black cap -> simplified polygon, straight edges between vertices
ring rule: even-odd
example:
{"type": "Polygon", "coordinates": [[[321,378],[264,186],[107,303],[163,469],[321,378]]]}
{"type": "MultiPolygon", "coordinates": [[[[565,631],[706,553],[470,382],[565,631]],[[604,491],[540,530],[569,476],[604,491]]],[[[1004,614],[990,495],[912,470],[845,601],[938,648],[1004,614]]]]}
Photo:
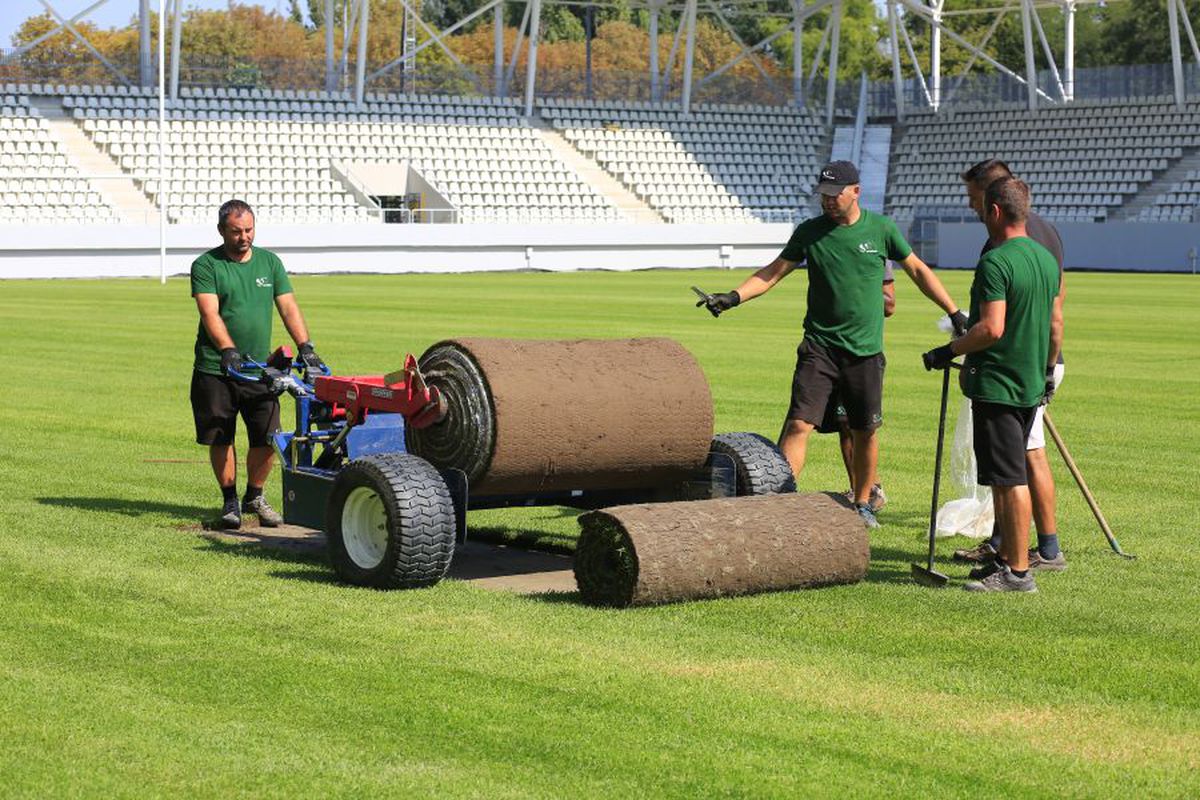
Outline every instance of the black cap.
{"type": "Polygon", "coordinates": [[[857,168],[851,161],[833,161],[821,168],[819,179],[815,192],[830,196],[837,196],[846,186],[860,184],[860,178],[857,168]]]}

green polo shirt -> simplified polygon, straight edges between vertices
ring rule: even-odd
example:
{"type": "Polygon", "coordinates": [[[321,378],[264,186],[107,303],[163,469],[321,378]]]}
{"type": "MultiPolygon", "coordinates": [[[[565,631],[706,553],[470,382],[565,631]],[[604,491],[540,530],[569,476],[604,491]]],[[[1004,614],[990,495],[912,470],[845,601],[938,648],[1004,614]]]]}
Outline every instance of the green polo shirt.
{"type": "Polygon", "coordinates": [[[1057,260],[1045,247],[1027,237],[1018,237],[1006,241],[985,253],[979,260],[971,287],[969,325],[979,322],[981,305],[985,302],[1004,301],[1006,305],[1004,334],[988,349],[966,355],[964,367],[966,371],[964,390],[968,397],[993,403],[1024,408],[1037,406],[1044,391],[1050,338],[1050,324],[1054,301],[1059,289],[1059,272],[1057,260]]]}
{"type": "MultiPolygon", "coordinates": [[[[218,297],[220,314],[236,347],[244,356],[263,362],[270,353],[270,341],[275,297],[293,292],[292,287],[280,259],[270,251],[255,246],[247,263],[231,261],[220,246],[199,256],[191,265],[191,292],[193,296],[200,294],[214,294],[218,297]]],[[[213,344],[202,322],[199,326],[195,346],[194,370],[210,374],[221,375],[220,352],[213,344]]]]}
{"type": "Polygon", "coordinates": [[[884,312],[881,285],[884,280],[886,260],[900,261],[908,257],[912,251],[893,221],[882,215],[862,209],[859,219],[852,225],[840,225],[825,215],[800,223],[781,253],[781,258],[798,263],[806,261],[809,278],[806,313],[803,325],[806,337],[828,347],[838,347],[860,357],[882,352],[884,312]]]}

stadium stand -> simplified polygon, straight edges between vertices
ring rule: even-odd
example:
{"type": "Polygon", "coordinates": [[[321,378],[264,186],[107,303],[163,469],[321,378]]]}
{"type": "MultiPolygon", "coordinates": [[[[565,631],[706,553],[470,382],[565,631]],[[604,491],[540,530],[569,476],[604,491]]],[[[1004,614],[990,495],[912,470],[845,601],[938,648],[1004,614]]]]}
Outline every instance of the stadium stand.
{"type": "Polygon", "coordinates": [[[35,109],[30,108],[28,94],[15,94],[16,87],[6,87],[0,95],[0,223],[43,224],[110,224],[120,219],[89,180],[80,175],[35,109]]]}
{"type": "Polygon", "coordinates": [[[966,166],[988,157],[1002,157],[1033,188],[1035,209],[1054,221],[1106,221],[1142,189],[1184,156],[1185,149],[1200,147],[1200,106],[1193,104],[1179,110],[1169,98],[1145,98],[1120,102],[1079,100],[1067,106],[1043,108],[1035,113],[1018,109],[981,108],[940,114],[924,111],[912,113],[893,146],[892,166],[885,210],[899,220],[911,220],[924,207],[936,215],[938,208],[963,208],[964,202],[959,174],[966,166]]]}
{"type": "Polygon", "coordinates": [[[807,209],[797,207],[811,192],[813,181],[829,150],[829,130],[804,111],[785,107],[746,105],[699,105],[688,115],[663,104],[544,100],[539,112],[584,154],[591,157],[670,222],[794,222],[807,216],[807,209]]]}

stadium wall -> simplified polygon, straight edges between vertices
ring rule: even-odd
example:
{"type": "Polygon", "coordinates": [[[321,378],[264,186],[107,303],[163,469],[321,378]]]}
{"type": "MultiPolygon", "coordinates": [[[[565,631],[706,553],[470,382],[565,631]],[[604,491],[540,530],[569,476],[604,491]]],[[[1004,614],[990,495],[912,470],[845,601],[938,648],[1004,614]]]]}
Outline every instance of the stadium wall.
{"type": "MultiPolygon", "coordinates": [[[[362,272],[367,273],[452,272],[522,270],[569,271],[579,269],[628,270],[654,268],[761,267],[776,257],[792,231],[789,224],[731,225],[568,225],[494,225],[262,226],[258,232],[256,243],[279,254],[290,273],[362,272]]],[[[16,235],[0,237],[0,278],[154,277],[160,275],[159,232],[156,226],[122,226],[70,227],[42,226],[9,229],[16,235]]],[[[221,243],[214,226],[169,226],[167,234],[167,275],[186,274],[195,256],[221,243]]]]}
{"type": "MultiPolygon", "coordinates": [[[[1163,272],[1194,272],[1193,254],[1200,254],[1200,224],[1170,223],[1115,223],[1055,223],[1063,239],[1066,267],[1070,269],[1163,272]]],[[[984,236],[983,226],[977,223],[938,223],[937,265],[941,268],[975,268],[984,236]]]]}

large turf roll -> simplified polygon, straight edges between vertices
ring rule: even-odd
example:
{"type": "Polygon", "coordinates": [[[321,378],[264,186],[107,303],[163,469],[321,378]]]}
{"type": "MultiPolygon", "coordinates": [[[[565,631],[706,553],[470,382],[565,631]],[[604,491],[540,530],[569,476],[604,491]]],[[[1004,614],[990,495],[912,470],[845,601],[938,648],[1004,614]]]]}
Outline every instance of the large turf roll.
{"type": "Polygon", "coordinates": [[[667,339],[541,341],[473,338],[439,342],[424,352],[419,363],[428,383],[441,389],[448,401],[448,414],[440,424],[406,432],[408,449],[440,468],[458,468],[467,473],[472,494],[511,494],[574,489],[614,489],[665,486],[704,467],[713,433],[713,408],[708,384],[696,360],[677,342],[667,339]]]}
{"type": "Polygon", "coordinates": [[[579,518],[581,529],[574,562],[575,577],[583,600],[589,604],[622,607],[858,582],[868,573],[869,541],[864,523],[841,496],[823,493],[751,496],[698,501],[620,506],[589,512],[579,518]]]}

